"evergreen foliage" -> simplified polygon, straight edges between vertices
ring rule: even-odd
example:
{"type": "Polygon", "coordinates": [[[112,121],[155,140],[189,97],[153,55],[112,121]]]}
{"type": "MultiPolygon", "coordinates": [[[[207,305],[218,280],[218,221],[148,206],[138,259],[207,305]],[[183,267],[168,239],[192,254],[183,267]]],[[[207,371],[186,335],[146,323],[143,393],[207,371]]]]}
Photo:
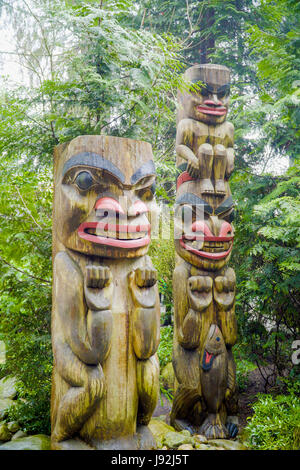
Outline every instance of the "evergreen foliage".
{"type": "MultiPolygon", "coordinates": [[[[0,190],[0,267],[0,338],[7,343],[7,363],[0,369],[0,374],[12,373],[19,378],[19,406],[11,414],[11,419],[17,418],[28,432],[49,432],[49,401],[52,362],[50,332],[51,296],[51,247],[52,153],[55,145],[83,134],[106,134],[146,140],[152,143],[158,173],[157,196],[159,202],[174,203],[175,175],[176,89],[183,86],[181,72],[191,64],[209,61],[227,65],[232,71],[232,100],[229,118],[235,125],[236,166],[231,181],[231,188],[237,205],[235,225],[236,235],[231,263],[237,274],[237,313],[239,328],[239,348],[243,353],[238,365],[239,386],[246,387],[246,373],[255,364],[261,367],[267,365],[271,371],[265,385],[281,383],[283,375],[292,383],[299,381],[299,367],[291,362],[291,342],[299,337],[300,229],[299,177],[300,81],[299,35],[300,9],[298,0],[200,0],[137,1],[131,0],[63,0],[13,0],[0,2],[2,20],[14,27],[16,42],[16,57],[27,77],[22,84],[3,76],[0,97],[0,190]]],[[[299,426],[292,416],[295,410],[299,413],[299,394],[296,389],[278,397],[261,397],[255,408],[255,416],[248,426],[255,448],[293,448],[287,429],[299,426]],[[282,423],[284,410],[288,410],[288,420],[282,423]]],[[[174,262],[173,239],[153,241],[151,255],[159,273],[160,292],[164,295],[169,322],[172,314],[172,274],[174,262]]],[[[159,353],[162,366],[170,361],[172,326],[164,327],[159,353]]],[[[2,65],[8,55],[0,54],[2,65]]]]}

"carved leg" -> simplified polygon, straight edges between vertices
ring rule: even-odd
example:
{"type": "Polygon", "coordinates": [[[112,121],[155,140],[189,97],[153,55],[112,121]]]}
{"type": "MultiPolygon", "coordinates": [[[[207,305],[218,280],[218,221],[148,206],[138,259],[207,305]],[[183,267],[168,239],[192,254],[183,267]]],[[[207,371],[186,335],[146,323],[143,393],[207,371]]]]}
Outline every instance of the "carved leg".
{"type": "Polygon", "coordinates": [[[225,401],[227,413],[227,419],[226,426],[228,430],[230,437],[235,437],[238,432],[238,419],[237,415],[238,411],[238,397],[236,383],[236,368],[231,348],[228,348],[228,386],[225,397],[225,401]]]}
{"type": "Polygon", "coordinates": [[[52,437],[53,442],[59,442],[71,438],[76,434],[91,415],[103,394],[104,388],[104,377],[101,365],[89,366],[81,362],[72,352],[66,344],[60,343],[54,348],[60,352],[56,356],[56,364],[57,370],[63,379],[71,386],[59,402],[57,409],[52,437]]]}
{"type": "Polygon", "coordinates": [[[226,191],[224,180],[227,163],[227,159],[226,148],[222,145],[219,144],[214,147],[214,165],[213,172],[214,170],[215,188],[215,193],[221,195],[225,195],[226,191]]]}
{"type": "Polygon", "coordinates": [[[211,181],[211,177],[213,164],[213,149],[211,145],[207,143],[203,143],[198,149],[196,156],[198,157],[201,177],[200,183],[201,193],[208,194],[214,194],[214,188],[211,181]]]}
{"type": "Polygon", "coordinates": [[[174,398],[170,419],[171,424],[176,430],[180,431],[185,429],[193,433],[197,433],[199,429],[196,424],[198,420],[198,416],[194,418],[193,410],[197,404],[197,410],[200,415],[201,407],[200,401],[201,397],[198,389],[194,388],[189,388],[183,385],[179,385],[176,391],[174,398]]]}
{"type": "Polygon", "coordinates": [[[149,423],[157,403],[159,392],[159,364],[157,355],[156,354],[146,360],[137,360],[137,382],[139,402],[137,422],[141,425],[147,425],[149,423]]]}

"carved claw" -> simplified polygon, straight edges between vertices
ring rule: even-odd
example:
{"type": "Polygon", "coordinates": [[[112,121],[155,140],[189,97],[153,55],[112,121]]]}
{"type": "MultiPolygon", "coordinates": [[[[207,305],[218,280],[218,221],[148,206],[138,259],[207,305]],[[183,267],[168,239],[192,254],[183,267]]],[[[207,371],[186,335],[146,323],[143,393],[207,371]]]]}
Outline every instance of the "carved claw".
{"type": "Polygon", "coordinates": [[[226,427],[229,433],[229,435],[231,438],[235,438],[238,433],[239,430],[237,425],[235,423],[229,422],[226,425],[226,427]]]}
{"type": "Polygon", "coordinates": [[[227,438],[229,433],[227,429],[223,424],[220,419],[221,418],[217,415],[209,415],[206,419],[202,425],[200,429],[201,434],[204,434],[206,438],[211,439],[225,439],[227,438]]]}
{"type": "Polygon", "coordinates": [[[151,287],[156,284],[157,280],[157,270],[153,268],[145,268],[143,269],[139,268],[135,270],[135,282],[137,286],[142,287],[151,287]]]}
{"type": "Polygon", "coordinates": [[[110,270],[109,267],[98,266],[92,265],[88,265],[86,268],[86,286],[89,288],[95,288],[102,289],[110,284],[112,279],[112,275],[110,270]]]}

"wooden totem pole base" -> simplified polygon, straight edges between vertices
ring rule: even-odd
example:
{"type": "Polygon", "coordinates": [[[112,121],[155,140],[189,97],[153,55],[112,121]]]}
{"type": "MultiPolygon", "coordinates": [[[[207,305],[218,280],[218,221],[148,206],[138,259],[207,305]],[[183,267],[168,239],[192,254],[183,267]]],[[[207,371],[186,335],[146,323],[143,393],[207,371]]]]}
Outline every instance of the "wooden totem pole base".
{"type": "Polygon", "coordinates": [[[159,390],[159,365],[156,353],[159,341],[160,313],[156,271],[146,253],[150,240],[150,225],[148,216],[155,173],[150,145],[142,142],[103,136],[83,136],[57,148],[55,156],[55,189],[53,239],[53,292],[52,337],[54,360],[51,412],[52,429],[51,440],[53,450],[155,449],[156,444],[148,425],[157,402],[159,390]]]}
{"type": "Polygon", "coordinates": [[[175,237],[176,265],[173,277],[174,311],[173,365],[176,378],[176,388],[171,415],[171,424],[178,430],[186,429],[193,433],[200,433],[211,439],[234,437],[237,433],[237,399],[235,369],[232,348],[236,341],[237,329],[234,311],[235,293],[235,274],[233,269],[227,266],[231,253],[234,238],[233,219],[233,202],[228,180],[233,168],[234,157],[233,144],[233,125],[226,121],[229,99],[229,69],[212,63],[190,67],[185,73],[185,78],[197,87],[179,94],[180,107],[177,117],[176,149],[178,174],[175,213],[175,226],[180,228],[175,237]]]}

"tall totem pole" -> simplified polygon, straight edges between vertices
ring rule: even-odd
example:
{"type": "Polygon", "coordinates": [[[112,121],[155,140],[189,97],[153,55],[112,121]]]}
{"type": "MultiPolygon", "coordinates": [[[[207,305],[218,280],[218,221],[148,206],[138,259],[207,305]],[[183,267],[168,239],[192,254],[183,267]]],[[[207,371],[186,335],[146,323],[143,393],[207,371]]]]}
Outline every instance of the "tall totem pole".
{"type": "Polygon", "coordinates": [[[201,91],[187,91],[179,94],[180,108],[178,112],[176,141],[177,165],[178,170],[175,221],[177,229],[175,236],[176,262],[173,279],[175,319],[173,350],[173,363],[176,379],[176,390],[171,415],[171,424],[178,430],[187,429],[194,433],[200,433],[209,438],[221,438],[234,437],[237,433],[237,399],[235,369],[232,348],[236,341],[237,329],[234,311],[235,293],[235,274],[233,269],[227,266],[233,245],[234,231],[231,223],[233,219],[233,202],[228,181],[234,165],[233,139],[234,129],[232,124],[226,121],[230,88],[230,74],[227,68],[219,65],[205,64],[191,67],[185,73],[185,78],[194,85],[198,83],[201,91]]]}
{"type": "Polygon", "coordinates": [[[53,291],[52,336],[54,359],[51,412],[52,430],[52,449],[147,449],[156,448],[153,436],[147,427],[157,402],[159,387],[159,366],[156,352],[159,341],[160,313],[156,271],[146,253],[150,242],[150,226],[149,213],[154,200],[155,169],[150,144],[123,138],[99,136],[81,136],[56,148],[54,158],[53,260],[53,291]]]}

